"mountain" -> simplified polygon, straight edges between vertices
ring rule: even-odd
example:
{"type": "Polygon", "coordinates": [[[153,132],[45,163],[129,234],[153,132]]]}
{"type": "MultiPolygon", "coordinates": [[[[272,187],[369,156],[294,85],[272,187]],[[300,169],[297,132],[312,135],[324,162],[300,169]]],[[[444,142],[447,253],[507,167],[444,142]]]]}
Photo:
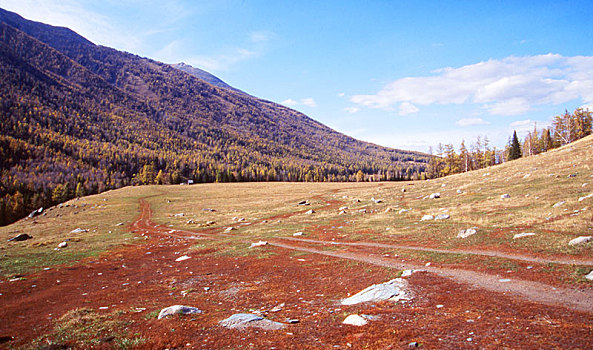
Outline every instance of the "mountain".
{"type": "Polygon", "coordinates": [[[16,14],[0,9],[0,115],[2,119],[0,139],[0,224],[5,224],[39,207],[51,205],[73,197],[133,184],[226,181],[334,181],[407,179],[423,172],[429,156],[423,153],[392,149],[360,141],[337,132],[299,112],[272,102],[256,98],[232,88],[213,76],[184,66],[173,66],[92,43],[69,29],[26,20],[16,14]]]}
{"type": "Polygon", "coordinates": [[[171,66],[177,69],[181,70],[202,80],[212,85],[229,90],[237,92],[244,93],[244,92],[229,85],[217,77],[205,71],[182,62],[177,64],[172,64],[171,66]]]}

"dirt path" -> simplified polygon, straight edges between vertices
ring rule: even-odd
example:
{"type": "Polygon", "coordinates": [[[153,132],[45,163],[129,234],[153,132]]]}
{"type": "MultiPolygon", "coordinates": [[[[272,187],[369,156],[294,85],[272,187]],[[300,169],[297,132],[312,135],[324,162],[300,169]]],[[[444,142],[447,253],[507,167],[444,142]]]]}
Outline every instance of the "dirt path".
{"type": "MultiPolygon", "coordinates": [[[[339,258],[358,261],[376,265],[402,269],[411,269],[427,271],[474,287],[518,296],[533,302],[562,307],[581,312],[593,313],[593,290],[578,290],[562,288],[558,288],[539,282],[516,279],[509,279],[505,276],[494,275],[468,270],[426,266],[397,262],[392,259],[364,253],[326,251],[308,246],[304,246],[296,244],[281,243],[280,240],[287,240],[307,244],[324,244],[350,246],[360,246],[380,248],[406,249],[444,253],[467,254],[505,258],[545,264],[548,263],[593,265],[592,261],[578,261],[567,259],[547,259],[489,251],[463,251],[393,245],[365,242],[341,242],[294,238],[290,237],[281,237],[269,242],[273,246],[339,258]]],[[[141,200],[141,214],[138,220],[131,225],[131,229],[142,232],[165,235],[186,239],[199,239],[203,238],[214,239],[218,236],[228,236],[221,233],[221,228],[214,228],[199,232],[176,230],[151,222],[152,212],[147,202],[141,200]]],[[[285,218],[292,214],[285,214],[285,218]]]]}
{"type": "Polygon", "coordinates": [[[462,254],[495,257],[543,264],[554,263],[552,264],[593,266],[593,260],[587,260],[568,258],[541,258],[517,254],[513,254],[496,251],[485,250],[487,251],[472,250],[442,249],[424,247],[401,245],[397,245],[369,242],[343,242],[331,241],[308,239],[304,239],[292,237],[278,237],[281,239],[307,243],[335,245],[350,246],[369,247],[393,249],[398,249],[420,251],[441,253],[450,254],[462,254]]]}

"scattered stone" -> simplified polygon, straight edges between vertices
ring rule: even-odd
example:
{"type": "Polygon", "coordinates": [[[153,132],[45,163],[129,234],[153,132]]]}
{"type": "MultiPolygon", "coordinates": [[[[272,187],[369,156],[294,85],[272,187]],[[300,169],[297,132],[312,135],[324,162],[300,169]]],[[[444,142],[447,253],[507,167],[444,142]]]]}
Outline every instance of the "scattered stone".
{"type": "Polygon", "coordinates": [[[444,305],[440,304],[436,305],[436,309],[437,307],[439,309],[444,307],[444,305]]]}
{"type": "Polygon", "coordinates": [[[348,298],[342,300],[341,305],[352,305],[365,302],[373,302],[386,300],[397,301],[403,299],[410,299],[405,290],[407,286],[407,281],[401,278],[396,278],[385,283],[373,285],[348,298]]]}
{"type": "Polygon", "coordinates": [[[417,348],[419,347],[419,343],[417,342],[410,342],[408,345],[408,347],[413,348],[417,348]]]}
{"type": "Polygon", "coordinates": [[[510,194],[504,194],[499,198],[503,199],[507,199],[511,198],[510,194]]]}
{"type": "Polygon", "coordinates": [[[217,222],[213,221],[208,221],[204,224],[209,225],[213,225],[217,222]]]}
{"type": "Polygon", "coordinates": [[[585,277],[587,280],[593,281],[593,270],[589,272],[585,277]]]}
{"type": "Polygon", "coordinates": [[[460,230],[457,236],[457,238],[461,238],[464,239],[468,237],[477,233],[477,229],[475,228],[467,228],[469,229],[461,230],[460,230]]]}
{"type": "Polygon", "coordinates": [[[450,215],[446,214],[440,214],[434,217],[435,220],[445,220],[450,218],[450,215]]]}
{"type": "Polygon", "coordinates": [[[447,186],[444,182],[441,186],[442,187],[446,187],[447,186]]]}
{"type": "Polygon", "coordinates": [[[20,234],[16,236],[9,239],[8,240],[8,241],[12,241],[19,242],[24,241],[30,239],[34,238],[33,237],[27,234],[20,234]]]}
{"type": "Polygon", "coordinates": [[[190,224],[195,224],[194,220],[192,219],[189,220],[185,223],[190,224]]]}
{"type": "Polygon", "coordinates": [[[578,200],[579,202],[587,199],[593,197],[593,193],[590,194],[582,197],[581,196],[578,200]]]}
{"type": "Polygon", "coordinates": [[[566,177],[570,178],[573,178],[577,176],[576,172],[575,174],[570,174],[566,177]]]}
{"type": "Polygon", "coordinates": [[[298,203],[298,205],[300,205],[307,206],[311,204],[307,201],[309,200],[304,200],[298,203]]]}
{"type": "Polygon", "coordinates": [[[293,236],[302,236],[305,234],[301,231],[295,233],[293,233],[293,236]]]}
{"type": "Polygon", "coordinates": [[[253,248],[255,247],[268,245],[268,242],[264,241],[257,241],[259,242],[252,243],[249,248],[253,248]]]}
{"type": "Polygon", "coordinates": [[[200,309],[194,307],[179,305],[174,305],[169,307],[168,307],[161,310],[157,318],[158,319],[162,319],[168,316],[179,314],[185,315],[186,314],[198,314],[202,312],[200,309]]]}
{"type": "Polygon", "coordinates": [[[460,189],[457,189],[456,193],[458,194],[462,194],[464,192],[460,189]]]}
{"type": "Polygon", "coordinates": [[[121,222],[115,225],[116,226],[123,226],[124,224],[125,223],[121,222]]]}
{"type": "Polygon", "coordinates": [[[588,183],[584,183],[583,182],[582,187],[587,187],[588,185],[588,183]]]}
{"type": "Polygon", "coordinates": [[[384,213],[388,213],[392,211],[392,208],[386,208],[384,211],[384,213]]]}
{"type": "Polygon", "coordinates": [[[185,255],[183,256],[182,256],[176,259],[175,261],[178,262],[190,259],[192,257],[190,257],[186,255],[185,255]]]}
{"type": "Polygon", "coordinates": [[[298,319],[292,319],[288,318],[287,320],[286,318],[286,322],[289,324],[296,324],[300,322],[300,320],[298,319]]]}
{"type": "Polygon", "coordinates": [[[234,227],[227,227],[225,230],[225,232],[230,232],[234,230],[236,230],[236,228],[234,227]]]}
{"type": "Polygon", "coordinates": [[[64,248],[68,246],[67,242],[63,241],[65,242],[62,242],[58,244],[58,248],[64,248]]]}
{"type": "Polygon", "coordinates": [[[411,276],[415,271],[411,269],[406,270],[402,271],[401,276],[399,277],[403,278],[411,276]]]}
{"type": "Polygon", "coordinates": [[[178,213],[173,215],[175,216],[173,217],[183,217],[184,215],[184,213],[178,213]]]}
{"type": "Polygon", "coordinates": [[[263,318],[263,317],[253,314],[246,314],[242,313],[240,314],[235,314],[226,319],[219,322],[220,325],[226,328],[231,329],[237,329],[242,330],[249,327],[260,328],[266,330],[278,330],[284,328],[286,325],[282,323],[269,320],[263,318]]]}
{"type": "Polygon", "coordinates": [[[379,204],[383,202],[383,200],[379,199],[375,199],[373,196],[371,199],[371,202],[372,200],[375,204],[379,204]]]}
{"type": "Polygon", "coordinates": [[[356,314],[353,314],[346,317],[342,323],[345,324],[356,326],[363,326],[367,324],[368,322],[366,319],[356,314]]]}
{"type": "Polygon", "coordinates": [[[571,240],[568,244],[571,246],[583,244],[588,242],[592,240],[593,238],[593,236],[581,236],[571,240]]]}
{"type": "Polygon", "coordinates": [[[525,237],[537,235],[535,233],[529,232],[525,232],[527,233],[523,233],[515,234],[513,237],[513,239],[517,239],[525,237]]]}
{"type": "Polygon", "coordinates": [[[346,211],[342,210],[343,211],[340,211],[338,215],[343,215],[347,214],[346,211]]]}
{"type": "Polygon", "coordinates": [[[434,218],[434,216],[432,215],[427,215],[429,214],[425,215],[421,218],[421,221],[426,221],[433,220],[434,218]]]}
{"type": "Polygon", "coordinates": [[[89,232],[89,230],[87,229],[75,228],[77,229],[72,230],[71,233],[82,233],[89,232]]]}
{"type": "Polygon", "coordinates": [[[407,212],[410,210],[404,209],[402,209],[397,213],[402,214],[407,212]]]}
{"type": "Polygon", "coordinates": [[[358,212],[361,213],[367,213],[367,209],[365,208],[361,209],[359,209],[358,212]]]}
{"type": "Polygon", "coordinates": [[[429,198],[432,199],[440,198],[440,193],[436,192],[438,193],[434,193],[430,194],[429,198]]]}
{"type": "Polygon", "coordinates": [[[43,210],[43,207],[38,208],[40,209],[34,210],[28,215],[28,218],[33,218],[38,215],[42,214],[43,210]]]}
{"type": "Polygon", "coordinates": [[[528,173],[524,175],[523,178],[524,179],[526,179],[530,177],[531,175],[531,173],[528,173]]]}
{"type": "Polygon", "coordinates": [[[348,209],[348,207],[347,206],[343,206],[338,209],[341,211],[343,211],[348,209]]]}
{"type": "Polygon", "coordinates": [[[208,212],[213,212],[217,211],[214,209],[208,208],[204,208],[201,210],[208,212]]]}
{"type": "Polygon", "coordinates": [[[551,207],[555,208],[559,207],[566,203],[566,201],[560,201],[556,203],[551,207]]]}
{"type": "Polygon", "coordinates": [[[316,212],[314,211],[316,210],[310,209],[312,210],[307,210],[305,213],[305,214],[310,215],[316,212]]]}
{"type": "Polygon", "coordinates": [[[402,193],[405,193],[406,191],[405,187],[404,189],[403,187],[401,190],[402,193]]]}
{"type": "Polygon", "coordinates": [[[285,303],[282,303],[274,307],[269,311],[271,312],[275,312],[273,313],[281,311],[282,309],[285,305],[285,303]]]}

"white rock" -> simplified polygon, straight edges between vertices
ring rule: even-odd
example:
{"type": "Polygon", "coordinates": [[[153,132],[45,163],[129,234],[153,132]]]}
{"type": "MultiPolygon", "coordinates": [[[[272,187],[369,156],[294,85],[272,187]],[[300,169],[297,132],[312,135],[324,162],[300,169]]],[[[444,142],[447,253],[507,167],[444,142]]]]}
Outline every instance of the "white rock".
{"type": "Polygon", "coordinates": [[[237,229],[233,227],[229,227],[225,229],[225,232],[229,232],[237,229]]]}
{"type": "Polygon", "coordinates": [[[252,248],[260,246],[264,246],[268,244],[268,242],[264,241],[257,241],[259,242],[252,243],[249,248],[252,248]]]}
{"type": "Polygon", "coordinates": [[[438,214],[440,215],[436,215],[434,219],[437,220],[445,220],[450,218],[451,217],[447,214],[438,214]]]}
{"type": "Polygon", "coordinates": [[[339,208],[339,211],[347,210],[349,208],[347,206],[343,206],[339,208]]]}
{"type": "Polygon", "coordinates": [[[175,261],[178,262],[190,259],[192,257],[190,257],[186,255],[185,255],[183,256],[182,256],[176,259],[175,261]]]}
{"type": "Polygon", "coordinates": [[[430,194],[429,198],[432,199],[440,198],[440,193],[436,192],[438,193],[434,193],[430,194]]]}
{"type": "Polygon", "coordinates": [[[355,326],[363,326],[367,324],[368,322],[366,319],[356,314],[352,314],[345,318],[343,322],[341,323],[355,326]]]}
{"type": "Polygon", "coordinates": [[[592,240],[593,238],[593,236],[581,236],[571,240],[568,244],[571,246],[583,244],[588,242],[592,240]]]}
{"type": "Polygon", "coordinates": [[[311,209],[312,210],[310,210],[306,212],[305,213],[305,214],[310,215],[314,213],[315,213],[315,211],[311,209]]]}
{"type": "Polygon", "coordinates": [[[566,203],[566,201],[560,201],[556,203],[552,206],[554,208],[559,207],[566,203]]]}
{"type": "Polygon", "coordinates": [[[513,239],[516,239],[525,237],[537,235],[534,233],[530,232],[526,232],[524,233],[515,234],[513,237],[513,239]]]}
{"type": "Polygon", "coordinates": [[[303,232],[299,231],[300,232],[293,233],[293,236],[303,236],[304,234],[303,232]]]}
{"type": "Polygon", "coordinates": [[[374,302],[386,300],[397,301],[403,299],[410,299],[405,290],[407,287],[407,281],[401,278],[396,278],[385,283],[373,285],[348,298],[342,300],[341,305],[352,305],[365,302],[374,302]]]}
{"type": "Polygon", "coordinates": [[[342,210],[343,211],[340,211],[338,215],[343,215],[347,214],[346,211],[342,210]]]}
{"type": "Polygon", "coordinates": [[[475,228],[467,228],[469,229],[461,230],[460,230],[457,236],[457,238],[461,238],[463,239],[468,237],[477,233],[477,229],[475,228]]]}
{"type": "Polygon", "coordinates": [[[77,228],[73,230],[72,229],[71,233],[81,233],[88,232],[88,229],[85,229],[77,228]]]}
{"type": "Polygon", "coordinates": [[[161,310],[158,316],[158,319],[161,319],[171,315],[178,314],[198,314],[202,312],[202,311],[197,308],[188,306],[178,305],[175,305],[168,307],[161,310]]]}
{"type": "Polygon", "coordinates": [[[588,273],[585,277],[587,280],[593,281],[593,269],[592,271],[588,273]]]}
{"type": "Polygon", "coordinates": [[[64,248],[68,246],[67,242],[64,241],[64,242],[59,243],[58,246],[60,248],[64,248]]]}
{"type": "Polygon", "coordinates": [[[587,199],[593,197],[593,193],[590,194],[582,197],[581,196],[578,200],[579,202],[587,199]]]}
{"type": "Polygon", "coordinates": [[[434,218],[434,216],[430,215],[426,214],[428,215],[424,215],[421,219],[421,221],[426,221],[435,219],[434,218]]]}
{"type": "Polygon", "coordinates": [[[500,198],[502,199],[506,199],[511,198],[510,194],[502,194],[500,198]]]}
{"type": "Polygon", "coordinates": [[[410,210],[405,209],[401,209],[400,211],[399,209],[399,214],[402,214],[407,212],[410,210]]]}
{"type": "Polygon", "coordinates": [[[461,194],[464,192],[460,189],[457,189],[456,193],[461,194]]]}
{"type": "Polygon", "coordinates": [[[266,330],[276,330],[284,328],[286,326],[285,324],[265,319],[264,318],[254,314],[234,314],[228,318],[219,322],[220,325],[226,328],[233,329],[237,329],[242,330],[248,327],[260,328],[266,330]]]}
{"type": "Polygon", "coordinates": [[[184,215],[184,213],[178,213],[173,215],[175,216],[173,217],[183,217],[184,215]]]}
{"type": "Polygon", "coordinates": [[[411,276],[415,271],[411,269],[406,270],[402,271],[401,276],[399,276],[403,278],[411,276]]]}

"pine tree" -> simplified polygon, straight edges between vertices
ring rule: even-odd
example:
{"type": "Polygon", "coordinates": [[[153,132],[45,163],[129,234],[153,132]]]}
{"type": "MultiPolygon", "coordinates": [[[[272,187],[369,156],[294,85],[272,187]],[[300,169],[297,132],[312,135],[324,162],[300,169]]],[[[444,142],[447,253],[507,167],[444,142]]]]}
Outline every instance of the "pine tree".
{"type": "Polygon", "coordinates": [[[508,156],[508,160],[514,160],[522,157],[521,150],[521,146],[518,139],[516,132],[517,131],[514,131],[509,150],[508,156]]]}

